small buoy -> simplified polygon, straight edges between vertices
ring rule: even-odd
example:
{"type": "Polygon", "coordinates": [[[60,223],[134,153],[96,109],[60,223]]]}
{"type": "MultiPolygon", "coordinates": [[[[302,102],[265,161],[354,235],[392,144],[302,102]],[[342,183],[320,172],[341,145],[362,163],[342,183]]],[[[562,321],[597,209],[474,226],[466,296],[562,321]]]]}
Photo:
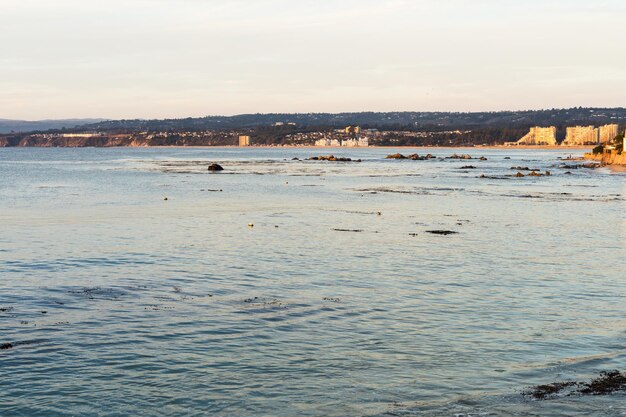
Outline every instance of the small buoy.
{"type": "Polygon", "coordinates": [[[383,214],[381,212],[377,212],[377,215],[380,216],[383,214]]]}
{"type": "Polygon", "coordinates": [[[166,197],[165,196],[164,201],[168,201],[168,198],[166,197]]]}
{"type": "Polygon", "coordinates": [[[254,224],[253,223],[249,223],[248,226],[249,228],[253,228],[254,226],[254,224]]]}

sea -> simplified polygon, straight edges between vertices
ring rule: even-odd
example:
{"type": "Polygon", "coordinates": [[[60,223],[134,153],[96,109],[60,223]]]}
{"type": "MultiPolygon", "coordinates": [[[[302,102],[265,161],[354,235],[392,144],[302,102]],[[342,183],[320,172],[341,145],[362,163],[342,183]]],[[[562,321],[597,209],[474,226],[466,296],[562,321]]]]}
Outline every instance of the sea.
{"type": "Polygon", "coordinates": [[[571,392],[538,399],[529,394],[536,385],[567,381],[591,381],[603,371],[626,370],[626,257],[625,198],[626,172],[581,167],[583,150],[332,148],[0,148],[0,416],[451,416],[626,416],[626,392],[589,396],[571,392]],[[397,160],[384,157],[397,152],[435,155],[429,160],[397,160]],[[362,162],[310,161],[308,157],[332,154],[362,162]],[[210,163],[221,164],[222,172],[207,171],[210,163]],[[552,175],[528,176],[533,168],[552,175]],[[455,154],[470,154],[474,159],[448,158],[455,154]]]}

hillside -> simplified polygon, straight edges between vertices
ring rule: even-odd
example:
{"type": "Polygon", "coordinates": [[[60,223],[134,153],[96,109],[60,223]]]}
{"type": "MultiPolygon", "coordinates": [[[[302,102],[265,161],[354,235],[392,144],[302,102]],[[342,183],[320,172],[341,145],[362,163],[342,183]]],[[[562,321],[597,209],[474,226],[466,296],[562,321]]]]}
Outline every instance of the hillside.
{"type": "Polygon", "coordinates": [[[73,119],[51,120],[29,121],[20,120],[0,119],[0,133],[43,131],[55,129],[71,129],[81,125],[98,123],[107,119],[91,119],[73,119]]]}
{"type": "Polygon", "coordinates": [[[83,128],[101,131],[180,131],[215,130],[238,129],[272,125],[278,123],[294,123],[300,127],[319,126],[340,127],[350,125],[359,125],[365,127],[390,127],[414,129],[446,129],[455,128],[492,127],[501,128],[528,127],[536,125],[554,125],[562,127],[566,125],[618,123],[623,124],[626,120],[626,108],[572,108],[570,109],[558,109],[523,111],[481,112],[464,113],[456,112],[382,112],[332,113],[274,114],[248,114],[232,116],[211,116],[195,118],[152,120],[113,120],[94,123],[83,128]]]}

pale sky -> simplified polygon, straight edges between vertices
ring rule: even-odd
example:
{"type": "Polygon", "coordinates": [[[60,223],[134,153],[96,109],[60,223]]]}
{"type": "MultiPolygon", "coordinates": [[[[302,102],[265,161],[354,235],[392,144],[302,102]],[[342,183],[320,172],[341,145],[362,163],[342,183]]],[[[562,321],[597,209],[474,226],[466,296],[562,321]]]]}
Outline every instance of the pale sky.
{"type": "Polygon", "coordinates": [[[577,106],[626,107],[626,0],[149,0],[0,0],[0,118],[28,119],[91,117],[118,118],[155,118],[278,112],[410,111],[462,111],[534,109],[577,106]]]}

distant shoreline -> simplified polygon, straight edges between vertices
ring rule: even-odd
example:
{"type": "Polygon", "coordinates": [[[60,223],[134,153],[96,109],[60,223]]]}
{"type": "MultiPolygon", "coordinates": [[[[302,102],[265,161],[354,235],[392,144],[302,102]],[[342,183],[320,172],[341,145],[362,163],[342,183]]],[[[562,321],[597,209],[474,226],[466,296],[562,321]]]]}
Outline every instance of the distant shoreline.
{"type": "Polygon", "coordinates": [[[282,145],[278,146],[268,145],[254,145],[241,147],[236,145],[202,145],[186,146],[176,145],[138,146],[126,145],[124,146],[0,146],[0,149],[21,148],[97,148],[108,149],[123,148],[146,149],[150,148],[161,149],[209,149],[213,148],[244,149],[290,149],[345,150],[380,149],[477,149],[510,150],[520,149],[527,150],[592,150],[595,145],[568,145],[564,146],[556,145],[520,145],[516,146],[494,145],[454,146],[382,146],[354,147],[323,147],[311,145],[282,145]]]}
{"type": "Polygon", "coordinates": [[[285,148],[292,149],[307,149],[330,150],[348,150],[371,149],[486,149],[509,150],[515,149],[536,150],[589,150],[593,149],[594,145],[569,145],[565,146],[537,145],[536,146],[530,145],[513,146],[495,145],[459,146],[379,146],[357,147],[328,147],[301,145],[283,145],[279,146],[265,145],[254,145],[241,147],[234,145],[222,145],[218,146],[140,146],[136,147],[130,146],[123,147],[144,148],[170,148],[191,149],[196,148],[200,149],[221,148],[260,149],[281,149],[285,148]]]}

